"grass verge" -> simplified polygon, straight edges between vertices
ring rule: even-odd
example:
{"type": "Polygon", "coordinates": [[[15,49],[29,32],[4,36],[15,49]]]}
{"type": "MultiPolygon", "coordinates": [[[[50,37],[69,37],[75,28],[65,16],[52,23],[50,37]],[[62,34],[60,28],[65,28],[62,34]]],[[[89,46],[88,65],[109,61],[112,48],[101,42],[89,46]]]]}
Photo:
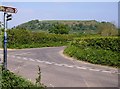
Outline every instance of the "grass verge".
{"type": "Polygon", "coordinates": [[[34,84],[29,81],[22,78],[23,77],[18,76],[11,72],[7,70],[8,71],[4,70],[3,70],[1,74],[2,78],[0,78],[1,82],[1,88],[4,89],[45,89],[45,86],[41,84],[37,85],[39,84],[34,84]]]}
{"type": "Polygon", "coordinates": [[[64,54],[66,54],[70,56],[71,57],[77,58],[79,60],[85,61],[95,64],[105,65],[115,67],[119,67],[120,69],[120,64],[119,53],[118,52],[114,52],[110,50],[105,50],[100,48],[98,49],[92,48],[90,47],[82,48],[71,45],[70,45],[64,50],[64,54]]]}

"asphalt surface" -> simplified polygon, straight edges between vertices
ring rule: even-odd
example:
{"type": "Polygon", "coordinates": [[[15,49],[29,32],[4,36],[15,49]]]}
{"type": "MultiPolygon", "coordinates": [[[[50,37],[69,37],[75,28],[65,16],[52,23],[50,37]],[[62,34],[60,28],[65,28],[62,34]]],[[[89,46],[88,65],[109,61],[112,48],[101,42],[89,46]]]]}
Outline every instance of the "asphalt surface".
{"type": "MultiPolygon", "coordinates": [[[[109,67],[97,65],[94,65],[89,63],[78,61],[72,58],[66,57],[68,56],[63,55],[63,51],[65,47],[49,47],[47,48],[38,48],[28,49],[12,50],[8,50],[8,69],[13,72],[35,83],[36,79],[38,76],[38,66],[40,66],[41,70],[41,78],[42,78],[41,82],[47,86],[50,87],[118,87],[118,74],[119,74],[117,69],[109,67]]],[[[1,59],[2,57],[2,51],[1,49],[0,53],[1,59]]]]}

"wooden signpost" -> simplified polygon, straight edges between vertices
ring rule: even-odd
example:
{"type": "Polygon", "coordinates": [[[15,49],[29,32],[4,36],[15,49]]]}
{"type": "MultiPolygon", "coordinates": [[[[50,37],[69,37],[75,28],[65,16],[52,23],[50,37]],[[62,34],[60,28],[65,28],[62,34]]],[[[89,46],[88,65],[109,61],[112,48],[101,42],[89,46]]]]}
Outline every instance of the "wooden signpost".
{"type": "Polygon", "coordinates": [[[17,9],[12,7],[0,6],[0,11],[7,13],[17,13],[17,9]]]}

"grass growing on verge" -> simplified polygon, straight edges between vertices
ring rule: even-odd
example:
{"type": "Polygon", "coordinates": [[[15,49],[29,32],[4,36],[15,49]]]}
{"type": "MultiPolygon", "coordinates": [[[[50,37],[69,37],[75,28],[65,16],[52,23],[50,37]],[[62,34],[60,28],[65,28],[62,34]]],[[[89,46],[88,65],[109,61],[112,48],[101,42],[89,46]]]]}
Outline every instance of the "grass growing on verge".
{"type": "Polygon", "coordinates": [[[29,81],[22,78],[23,77],[18,76],[11,72],[7,70],[8,71],[4,70],[2,72],[2,79],[0,80],[1,82],[2,89],[45,89],[45,87],[44,86],[39,84],[38,86],[38,84],[34,84],[29,81]]]}
{"type": "MultiPolygon", "coordinates": [[[[117,42],[119,41],[116,41],[116,44],[114,40],[110,41],[108,43],[108,39],[110,38],[97,38],[99,39],[95,38],[95,40],[93,37],[93,40],[88,38],[87,37],[87,41],[83,39],[81,40],[82,39],[75,41],[73,41],[64,51],[64,53],[70,56],[78,59],[79,60],[85,61],[95,64],[105,65],[109,66],[118,67],[120,68],[120,63],[119,54],[118,50],[120,49],[117,49],[116,48],[118,48],[118,44],[117,42]],[[103,46],[100,45],[105,45],[104,49],[103,46]],[[112,44],[113,44],[115,45],[111,47],[112,44]],[[110,42],[110,45],[107,45],[109,44],[109,43],[110,42]],[[115,49],[116,50],[112,50],[114,49],[115,47],[115,49]],[[107,41],[107,44],[104,44],[106,43],[107,41]],[[98,43],[99,41],[99,45],[98,43]],[[105,49],[106,48],[108,49],[105,49]]],[[[116,40],[118,39],[114,38],[112,38],[116,40]]]]}

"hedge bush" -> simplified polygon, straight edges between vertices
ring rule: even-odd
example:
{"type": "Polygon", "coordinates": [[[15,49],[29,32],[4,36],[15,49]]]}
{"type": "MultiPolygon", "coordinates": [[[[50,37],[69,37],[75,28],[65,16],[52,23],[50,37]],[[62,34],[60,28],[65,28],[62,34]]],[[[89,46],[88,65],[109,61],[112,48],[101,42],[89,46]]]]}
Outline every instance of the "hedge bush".
{"type": "Polygon", "coordinates": [[[89,38],[79,38],[74,40],[71,44],[72,45],[74,45],[78,47],[84,47],[82,48],[86,47],[90,47],[98,49],[101,48],[105,50],[111,50],[117,52],[119,52],[120,50],[120,46],[119,48],[120,43],[120,39],[117,37],[91,37],[89,38]]]}
{"type": "Polygon", "coordinates": [[[82,38],[76,39],[70,43],[70,45],[65,49],[64,53],[72,57],[74,57],[78,59],[79,60],[85,61],[96,64],[106,65],[116,67],[120,67],[120,63],[119,52],[120,48],[119,50],[119,42],[120,42],[118,38],[119,37],[101,37],[95,38],[91,37],[93,38],[82,38]]]}
{"type": "Polygon", "coordinates": [[[32,32],[28,30],[20,29],[12,29],[14,30],[9,30],[7,31],[8,35],[8,47],[11,48],[27,48],[40,47],[44,47],[48,46],[46,47],[53,46],[61,46],[66,45],[70,42],[68,41],[74,40],[72,39],[76,36],[72,34],[67,35],[63,34],[62,35],[60,34],[51,34],[43,32],[32,32]]]}

